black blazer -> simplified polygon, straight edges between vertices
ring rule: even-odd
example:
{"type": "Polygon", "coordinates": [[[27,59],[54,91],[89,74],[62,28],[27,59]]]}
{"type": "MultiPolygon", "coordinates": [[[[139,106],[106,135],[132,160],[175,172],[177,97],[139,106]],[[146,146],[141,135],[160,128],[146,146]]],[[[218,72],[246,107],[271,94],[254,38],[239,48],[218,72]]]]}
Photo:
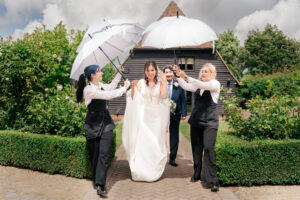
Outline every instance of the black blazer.
{"type": "Polygon", "coordinates": [[[172,120],[179,123],[181,118],[181,116],[187,116],[187,111],[186,98],[184,90],[181,88],[176,80],[174,80],[173,83],[172,97],[170,98],[176,103],[176,107],[175,114],[171,114],[170,119],[171,120],[172,120]]]}

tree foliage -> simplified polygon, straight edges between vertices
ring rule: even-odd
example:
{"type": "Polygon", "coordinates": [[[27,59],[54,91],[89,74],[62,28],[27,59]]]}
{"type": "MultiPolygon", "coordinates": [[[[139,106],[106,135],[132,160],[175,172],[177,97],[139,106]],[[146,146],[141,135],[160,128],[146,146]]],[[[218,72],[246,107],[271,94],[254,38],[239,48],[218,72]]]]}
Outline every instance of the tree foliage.
{"type": "Polygon", "coordinates": [[[228,29],[228,31],[217,35],[219,39],[216,42],[216,47],[222,57],[225,61],[227,65],[235,76],[236,78],[240,79],[242,76],[242,70],[241,65],[240,56],[243,50],[243,48],[239,45],[239,41],[232,31],[228,29]]]}
{"type": "Polygon", "coordinates": [[[76,55],[75,51],[83,36],[83,31],[71,31],[69,34],[61,21],[53,30],[47,30],[45,27],[36,29],[32,34],[26,34],[23,39],[20,39],[16,41],[1,41],[0,46],[0,93],[4,95],[0,95],[0,108],[5,111],[7,124],[9,127],[13,127],[17,116],[22,116],[28,104],[35,95],[45,94],[45,88],[55,88],[59,85],[64,87],[70,83],[69,74],[70,76],[71,67],[76,55]]]}
{"type": "Polygon", "coordinates": [[[292,39],[287,38],[282,31],[278,29],[276,25],[272,26],[273,25],[268,24],[263,31],[255,30],[249,31],[248,37],[245,41],[245,50],[247,51],[243,57],[244,62],[245,66],[244,67],[249,69],[250,74],[254,75],[259,74],[272,74],[270,73],[281,71],[295,67],[298,68],[300,67],[300,50],[299,41],[292,39]]]}

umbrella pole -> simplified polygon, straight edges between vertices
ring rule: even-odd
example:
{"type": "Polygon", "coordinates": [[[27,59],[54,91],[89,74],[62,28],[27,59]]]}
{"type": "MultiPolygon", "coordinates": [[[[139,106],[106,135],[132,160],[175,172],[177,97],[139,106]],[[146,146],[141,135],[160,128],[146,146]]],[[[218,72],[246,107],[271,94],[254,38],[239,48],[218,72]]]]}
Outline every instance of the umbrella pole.
{"type": "MultiPolygon", "coordinates": [[[[124,79],[122,80],[126,80],[126,79],[123,75],[115,65],[109,57],[99,45],[98,47],[103,53],[107,58],[113,65],[117,71],[122,75],[120,76],[124,79]]],[[[93,38],[88,32],[88,36],[92,39],[93,38]]]]}
{"type": "Polygon", "coordinates": [[[127,80],[126,79],[120,71],[109,57],[101,47],[99,46],[98,48],[101,50],[108,60],[112,63],[115,68],[121,75],[123,79],[123,80],[127,80]]]}
{"type": "Polygon", "coordinates": [[[176,56],[175,47],[174,49],[174,64],[177,65],[177,61],[176,56]]]}

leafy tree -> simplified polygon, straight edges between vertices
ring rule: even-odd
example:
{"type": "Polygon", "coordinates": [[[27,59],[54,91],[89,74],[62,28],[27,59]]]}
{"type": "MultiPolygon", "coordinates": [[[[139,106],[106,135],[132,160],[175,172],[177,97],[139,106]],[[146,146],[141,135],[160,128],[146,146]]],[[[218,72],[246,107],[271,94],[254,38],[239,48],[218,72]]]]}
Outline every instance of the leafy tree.
{"type": "Polygon", "coordinates": [[[237,38],[231,30],[228,30],[228,31],[217,35],[219,39],[216,42],[216,47],[219,52],[229,68],[239,80],[242,76],[241,62],[239,58],[241,53],[242,53],[243,48],[239,45],[239,41],[237,38]]]}
{"type": "Polygon", "coordinates": [[[272,74],[270,73],[281,71],[285,69],[289,69],[295,66],[299,69],[299,55],[299,42],[295,40],[287,38],[282,31],[278,29],[276,25],[272,26],[269,23],[261,33],[259,30],[253,30],[248,32],[248,37],[245,41],[245,48],[247,52],[243,56],[245,64],[245,68],[248,68],[251,74],[253,75],[261,73],[266,74],[272,74]]]}
{"type": "Polygon", "coordinates": [[[64,87],[70,83],[69,75],[70,73],[72,64],[75,58],[75,51],[83,35],[83,31],[72,31],[69,34],[61,21],[52,31],[48,30],[44,27],[35,29],[35,31],[31,34],[26,34],[23,39],[20,39],[16,41],[1,41],[0,46],[0,93],[4,95],[0,95],[0,108],[6,112],[8,125],[9,127],[13,127],[17,115],[22,116],[28,104],[34,95],[45,93],[45,88],[55,88],[60,85],[64,87]]]}

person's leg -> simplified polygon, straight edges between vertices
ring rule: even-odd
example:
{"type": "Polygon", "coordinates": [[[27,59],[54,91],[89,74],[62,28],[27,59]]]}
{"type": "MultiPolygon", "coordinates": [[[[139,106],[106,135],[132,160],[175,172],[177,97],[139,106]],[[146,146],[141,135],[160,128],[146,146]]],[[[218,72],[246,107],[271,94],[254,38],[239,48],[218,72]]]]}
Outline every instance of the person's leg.
{"type": "Polygon", "coordinates": [[[200,176],[202,165],[202,154],[203,150],[202,139],[203,136],[202,129],[191,126],[190,135],[191,133],[191,143],[193,156],[194,166],[194,174],[191,180],[193,182],[195,181],[200,180],[200,176]],[[195,180],[192,180],[193,179],[195,180]]]}
{"type": "Polygon", "coordinates": [[[169,126],[170,134],[170,162],[174,161],[175,163],[176,156],[177,156],[179,140],[179,125],[178,123],[174,123],[171,119],[170,124],[170,128],[169,126]]]}
{"type": "Polygon", "coordinates": [[[89,153],[91,163],[92,179],[95,185],[96,169],[98,160],[99,150],[99,138],[97,139],[91,139],[86,141],[87,149],[89,153]]]}
{"type": "Polygon", "coordinates": [[[215,148],[214,150],[217,134],[217,129],[210,128],[206,128],[203,133],[204,154],[204,160],[203,158],[204,166],[203,173],[206,181],[212,183],[212,191],[214,185],[218,185],[218,179],[216,171],[216,157],[215,148]]]}
{"type": "Polygon", "coordinates": [[[109,131],[102,134],[99,145],[99,153],[96,171],[95,183],[98,185],[103,186],[105,186],[106,182],[106,176],[109,163],[110,151],[111,142],[112,142],[113,131],[109,131]]]}

